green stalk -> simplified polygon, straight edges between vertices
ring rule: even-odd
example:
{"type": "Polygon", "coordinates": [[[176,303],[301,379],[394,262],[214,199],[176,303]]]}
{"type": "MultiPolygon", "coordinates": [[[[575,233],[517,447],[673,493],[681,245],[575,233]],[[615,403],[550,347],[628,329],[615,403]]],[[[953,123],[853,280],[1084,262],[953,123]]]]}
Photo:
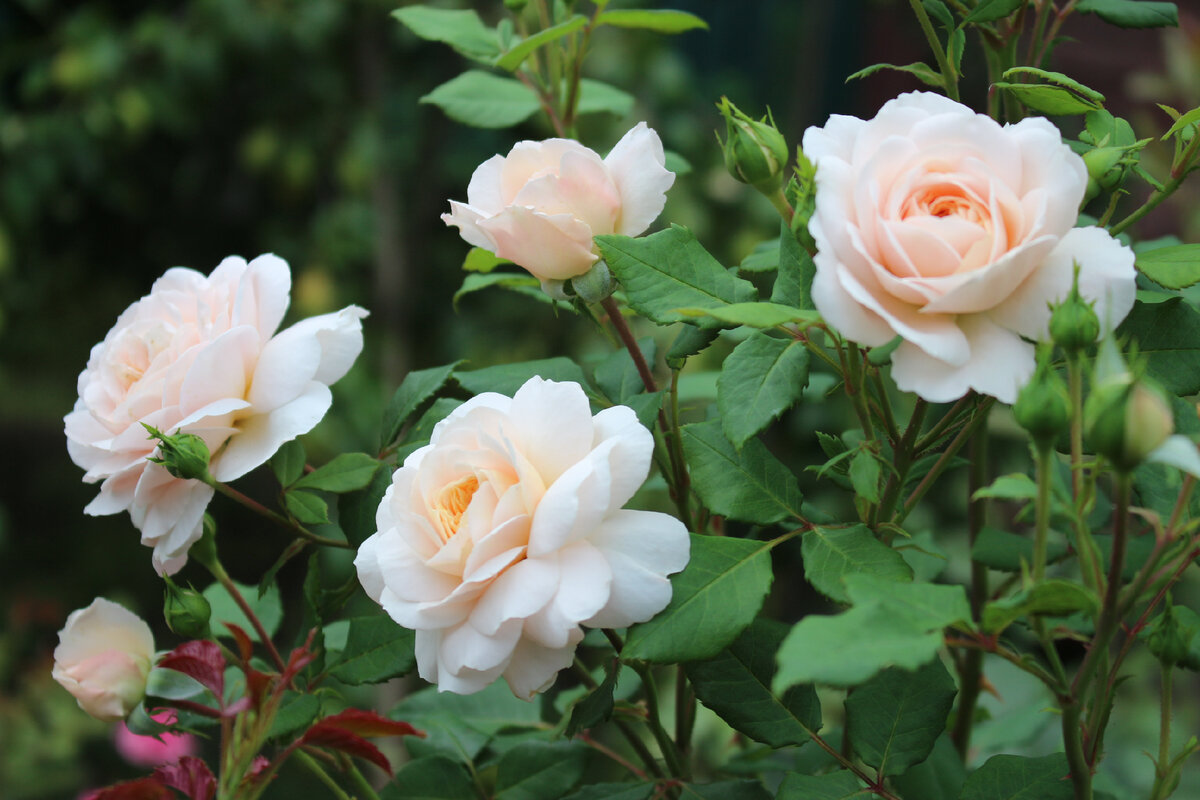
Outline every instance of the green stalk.
{"type": "Polygon", "coordinates": [[[934,55],[942,75],[947,95],[951,100],[959,101],[958,82],[958,77],[946,54],[927,13],[919,0],[908,0],[915,14],[934,55]]]}
{"type": "Polygon", "coordinates": [[[328,787],[338,800],[351,800],[350,796],[342,789],[313,757],[298,748],[293,754],[297,761],[311,772],[324,784],[328,787]]]}
{"type": "Polygon", "coordinates": [[[1043,581],[1045,577],[1047,542],[1050,514],[1053,459],[1053,450],[1051,443],[1038,443],[1036,468],[1037,484],[1036,515],[1034,549],[1034,556],[1032,576],[1035,584],[1043,581]]]}
{"type": "Polygon", "coordinates": [[[274,664],[282,674],[286,669],[286,664],[260,621],[219,561],[215,559],[205,565],[214,577],[228,593],[245,615],[258,635],[260,641],[267,650],[274,664]]]}
{"type": "Polygon", "coordinates": [[[1173,670],[1172,665],[1161,661],[1160,723],[1158,759],[1156,765],[1155,778],[1149,800],[1162,800],[1170,795],[1166,785],[1171,766],[1170,746],[1173,670]]]}
{"type": "MultiPolygon", "coordinates": [[[[960,674],[961,695],[952,738],[961,759],[965,762],[968,755],[976,705],[981,691],[983,652],[977,649],[967,650],[962,662],[960,674]]],[[[987,425],[973,421],[968,430],[980,426],[978,434],[970,437],[969,450],[970,471],[968,485],[968,527],[969,547],[973,548],[975,541],[986,522],[987,500],[974,498],[975,493],[986,484],[988,478],[987,461],[987,425]]],[[[970,600],[973,620],[979,621],[988,596],[988,577],[986,567],[972,560],[970,600]]],[[[978,412],[984,421],[990,409],[990,405],[978,412]]]]}

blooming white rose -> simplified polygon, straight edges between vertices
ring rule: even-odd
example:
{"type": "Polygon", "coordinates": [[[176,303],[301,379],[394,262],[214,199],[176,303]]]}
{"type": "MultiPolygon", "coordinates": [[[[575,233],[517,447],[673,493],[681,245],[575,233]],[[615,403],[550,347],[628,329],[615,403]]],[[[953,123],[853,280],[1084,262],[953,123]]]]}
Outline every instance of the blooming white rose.
{"type": "Polygon", "coordinates": [[[59,643],[54,652],[53,678],[71,693],[85,712],[104,722],[124,719],[143,698],[154,655],[154,636],[145,621],[122,606],[102,598],[97,598],[88,607],[71,612],[59,637],[59,643]]]}
{"type": "Polygon", "coordinates": [[[441,215],[446,224],[459,227],[464,240],[521,266],[543,281],[568,279],[586,273],[598,258],[593,249],[593,236],[607,234],[635,236],[645,231],[665,206],[665,193],[672,185],[676,176],[665,168],[664,148],[656,132],[641,121],[619,141],[605,159],[575,140],[553,138],[544,141],[519,141],[506,156],[496,155],[475,169],[467,189],[468,203],[450,201],[451,213],[441,215]]]}
{"type": "Polygon", "coordinates": [[[630,408],[618,405],[593,416],[581,386],[534,377],[511,398],[488,392],[469,400],[436,426],[429,445],[412,453],[394,475],[377,513],[378,532],[362,543],[355,562],[363,589],[399,624],[416,630],[416,653],[420,675],[443,690],[465,693],[477,692],[502,675],[518,697],[529,699],[550,685],[559,670],[569,665],[583,632],[579,626],[622,627],[650,619],[668,604],[672,589],[666,576],[686,566],[690,544],[684,524],[664,513],[621,509],[647,477],[654,440],[630,408]]]}
{"type": "Polygon", "coordinates": [[[1034,370],[1034,347],[1024,339],[1045,339],[1049,317],[1048,303],[1062,300],[1071,288],[1074,262],[1080,264],[1080,292],[1091,301],[1104,328],[1116,326],[1131,309],[1135,292],[1134,254],[1100,227],[1074,227],[1088,177],[1083,160],[1063,144],[1059,131],[1044,118],[1029,118],[1006,127],[940,95],[917,92],[887,102],[872,121],[834,115],[823,128],[807,129],[802,149],[816,166],[816,209],[809,226],[818,248],[812,298],[823,317],[849,339],[871,346],[883,345],[898,335],[904,340],[892,355],[892,374],[899,387],[936,402],[953,401],[972,389],[1011,403],[1034,370]]]}
{"type": "Polygon", "coordinates": [[[153,284],[151,293],[126,309],[102,342],[94,347],[78,382],[79,400],[64,420],[70,455],[86,471],[85,482],[103,481],[99,494],[84,510],[96,516],[128,510],[146,545],[154,547],[153,564],[160,574],[173,574],[183,566],[189,546],[202,534],[202,516],[214,490],[200,481],[175,478],[162,466],[146,461],[156,451],[143,423],[167,433],[187,432],[202,437],[213,454],[209,471],[219,481],[234,480],[265,461],[285,442],[312,429],[331,406],[330,385],[346,373],[362,348],[361,320],[368,313],[356,306],[302,321],[274,336],[288,306],[291,278],[287,263],[273,255],[263,255],[248,263],[237,257],[227,258],[207,277],[191,269],[172,268],[153,284]]]}

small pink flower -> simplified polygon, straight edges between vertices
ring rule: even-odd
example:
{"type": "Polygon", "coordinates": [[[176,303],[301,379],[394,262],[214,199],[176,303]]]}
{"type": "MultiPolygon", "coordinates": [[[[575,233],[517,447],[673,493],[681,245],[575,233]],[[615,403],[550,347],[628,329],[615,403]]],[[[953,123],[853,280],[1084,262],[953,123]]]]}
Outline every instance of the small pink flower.
{"type": "MultiPolygon", "coordinates": [[[[117,752],[129,763],[135,766],[150,767],[177,762],[181,757],[195,755],[197,751],[197,741],[191,734],[170,732],[162,734],[160,738],[153,736],[134,734],[123,721],[117,725],[114,732],[114,742],[117,752]]],[[[177,719],[173,711],[160,710],[151,714],[152,719],[163,724],[171,724],[177,719]]]]}

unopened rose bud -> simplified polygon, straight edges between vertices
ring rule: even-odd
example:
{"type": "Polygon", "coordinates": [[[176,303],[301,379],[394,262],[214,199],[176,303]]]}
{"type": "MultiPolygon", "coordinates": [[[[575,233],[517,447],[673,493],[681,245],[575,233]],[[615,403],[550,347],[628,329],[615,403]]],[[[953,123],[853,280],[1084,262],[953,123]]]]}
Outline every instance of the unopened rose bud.
{"type": "Polygon", "coordinates": [[[1164,665],[1171,666],[1179,665],[1194,671],[1200,670],[1200,655],[1192,645],[1200,633],[1200,618],[1188,608],[1167,603],[1162,613],[1146,628],[1145,635],[1148,648],[1164,665]]]}
{"type": "Polygon", "coordinates": [[[1174,432],[1173,414],[1161,390],[1126,373],[1123,378],[1112,379],[1094,387],[1085,405],[1084,413],[1085,431],[1089,442],[1096,452],[1108,458],[1119,471],[1130,472],[1174,432]]]}
{"type": "Polygon", "coordinates": [[[1070,402],[1067,387],[1057,370],[1050,364],[1051,348],[1043,346],[1039,351],[1037,367],[1034,375],[1021,391],[1013,408],[1014,417],[1020,426],[1028,431],[1039,448],[1048,448],[1070,424],[1070,402]]]}
{"type": "Polygon", "coordinates": [[[1049,324],[1049,330],[1052,341],[1069,354],[1074,354],[1093,344],[1100,334],[1100,322],[1093,307],[1094,303],[1083,298],[1079,292],[1078,285],[1079,267],[1076,263],[1074,281],[1071,291],[1063,301],[1053,308],[1049,324]]]}
{"type": "Polygon", "coordinates": [[[207,638],[210,634],[209,623],[211,612],[211,607],[207,599],[199,592],[189,586],[185,589],[179,586],[168,576],[164,576],[165,585],[164,596],[164,616],[167,624],[171,631],[186,638],[193,639],[207,638]]]}
{"type": "Polygon", "coordinates": [[[117,721],[127,716],[143,699],[154,655],[154,641],[149,626],[140,618],[120,605],[98,597],[89,607],[71,612],[59,637],[59,643],[54,652],[53,678],[71,693],[85,712],[102,721],[117,721]]]}
{"type": "Polygon", "coordinates": [[[147,458],[151,461],[160,464],[175,478],[207,480],[210,454],[209,448],[202,438],[194,434],[182,432],[167,436],[152,426],[144,425],[152,439],[157,439],[159,456],[147,458]]]}
{"type": "Polygon", "coordinates": [[[725,165],[735,179],[753,186],[763,193],[774,193],[782,184],[782,177],[789,158],[789,150],[785,139],[777,129],[769,112],[760,120],[755,120],[742,112],[726,98],[722,98],[719,108],[727,124],[727,137],[722,143],[725,165]]]}

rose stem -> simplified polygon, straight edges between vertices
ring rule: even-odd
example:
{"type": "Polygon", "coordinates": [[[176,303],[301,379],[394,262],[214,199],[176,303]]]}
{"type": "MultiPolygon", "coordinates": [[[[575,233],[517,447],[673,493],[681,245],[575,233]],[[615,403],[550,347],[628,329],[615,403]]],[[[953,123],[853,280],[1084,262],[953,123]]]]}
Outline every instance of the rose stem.
{"type": "MultiPolygon", "coordinates": [[[[977,491],[985,485],[988,479],[987,460],[987,437],[986,420],[990,409],[990,404],[976,411],[977,417],[962,431],[969,436],[968,525],[968,546],[971,550],[986,522],[987,510],[986,499],[975,497],[977,491]],[[977,434],[971,434],[978,428],[977,434]]],[[[983,659],[983,650],[971,649],[964,654],[960,675],[961,693],[952,739],[961,758],[966,761],[969,749],[975,710],[981,690],[983,659]]],[[[986,567],[972,559],[970,601],[972,617],[978,623],[988,595],[988,576],[986,567]]]]}
{"type": "Polygon", "coordinates": [[[956,75],[953,68],[942,45],[937,36],[930,19],[920,0],[909,0],[911,6],[931,47],[943,78],[944,87],[949,98],[957,102],[959,98],[956,75]]]}
{"type": "Polygon", "coordinates": [[[217,580],[226,590],[251,623],[274,663],[281,673],[286,672],[286,665],[271,639],[267,634],[262,624],[232,580],[220,562],[215,559],[205,565],[217,580]]]}
{"type": "Polygon", "coordinates": [[[314,758],[301,750],[297,750],[292,753],[296,760],[314,774],[321,782],[325,784],[336,797],[340,800],[350,800],[350,796],[335,782],[314,758]]]}
{"type": "MultiPolygon", "coordinates": [[[[653,755],[635,731],[625,721],[614,718],[613,720],[632,748],[646,766],[657,778],[661,779],[666,777],[653,755]]],[[[591,690],[597,689],[599,685],[577,656],[573,663],[573,667],[583,683],[591,690]]],[[[631,771],[641,772],[629,764],[631,771]]],[[[644,774],[639,776],[644,778],[644,774]]]]}
{"type": "Polygon", "coordinates": [[[324,537],[314,534],[299,524],[275,512],[236,489],[214,479],[209,483],[215,490],[256,513],[295,533],[298,537],[319,545],[348,549],[355,549],[350,543],[324,537]]]}

